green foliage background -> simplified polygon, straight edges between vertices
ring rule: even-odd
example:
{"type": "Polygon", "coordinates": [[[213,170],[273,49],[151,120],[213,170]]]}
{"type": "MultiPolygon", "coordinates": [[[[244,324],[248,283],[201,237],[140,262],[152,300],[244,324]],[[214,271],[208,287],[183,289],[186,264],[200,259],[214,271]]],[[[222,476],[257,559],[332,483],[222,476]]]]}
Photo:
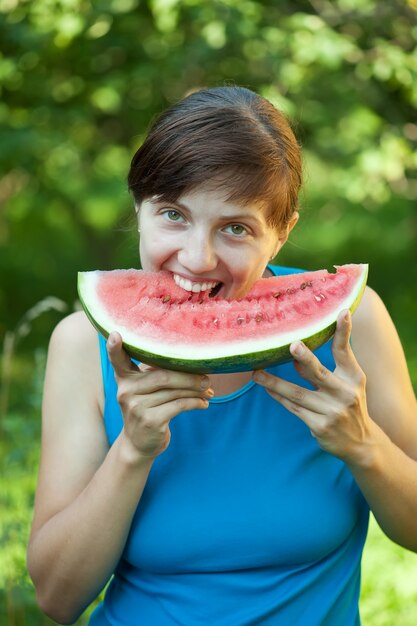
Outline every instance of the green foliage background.
{"type": "MultiPolygon", "coordinates": [[[[349,262],[370,262],[370,283],[384,299],[402,338],[413,381],[417,387],[416,287],[417,281],[416,213],[417,185],[417,2],[362,0],[145,0],[0,0],[0,247],[0,333],[3,343],[1,391],[0,564],[0,623],[9,626],[50,624],[35,608],[33,591],[25,571],[24,555],[38,461],[39,421],[43,369],[48,336],[60,316],[76,306],[75,271],[137,266],[135,231],[130,227],[131,203],[124,184],[130,159],[154,115],[195,87],[238,83],[263,94],[288,113],[305,152],[305,178],[301,223],[280,256],[280,262],[313,269],[349,262]]],[[[417,567],[415,556],[389,543],[372,524],[369,545],[365,554],[362,610],[365,626],[411,625],[417,623],[417,567]]]]}

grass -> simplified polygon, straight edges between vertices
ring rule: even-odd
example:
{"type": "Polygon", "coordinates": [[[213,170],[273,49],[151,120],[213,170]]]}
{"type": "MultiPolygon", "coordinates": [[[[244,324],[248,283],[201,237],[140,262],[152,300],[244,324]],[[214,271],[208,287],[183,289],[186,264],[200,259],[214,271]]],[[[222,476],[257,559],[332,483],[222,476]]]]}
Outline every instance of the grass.
{"type": "Polygon", "coordinates": [[[372,516],[362,563],[362,589],[360,606],[363,626],[416,626],[417,622],[417,554],[408,551],[393,543],[383,534],[372,516]]]}
{"type": "MultiPolygon", "coordinates": [[[[38,426],[24,416],[10,414],[6,424],[8,432],[8,445],[1,444],[1,456],[5,471],[1,473],[0,482],[1,505],[0,526],[0,625],[5,626],[48,626],[55,624],[40,613],[36,606],[34,591],[25,568],[25,552],[29,529],[37,471],[39,435],[38,426]]],[[[405,550],[388,540],[372,517],[363,560],[361,611],[363,626],[417,626],[417,555],[405,550]]],[[[88,613],[77,621],[77,626],[86,626],[88,613]]]]}
{"type": "MultiPolygon", "coordinates": [[[[363,567],[361,605],[362,626],[417,626],[417,555],[403,549],[389,541],[380,530],[375,521],[371,519],[369,535],[363,559],[363,567]]],[[[55,623],[42,615],[36,605],[34,592],[25,570],[24,555],[30,520],[30,510],[28,499],[19,495],[17,489],[13,501],[14,505],[6,519],[2,519],[1,530],[2,540],[4,536],[4,525],[8,527],[9,544],[2,543],[0,550],[0,559],[3,575],[5,565],[10,577],[5,579],[2,574],[0,589],[0,625],[5,626],[51,626],[55,623]],[[13,514],[17,510],[21,511],[18,516],[13,514]]],[[[20,482],[23,475],[14,473],[13,479],[18,481],[22,488],[29,483],[32,492],[33,479],[20,482]]],[[[88,612],[77,621],[76,626],[87,626],[88,612]]]]}
{"type": "MultiPolygon", "coordinates": [[[[0,391],[0,404],[3,411],[0,421],[0,620],[1,626],[50,626],[55,624],[42,614],[36,606],[34,590],[26,570],[25,556],[31,518],[39,457],[40,431],[40,409],[43,377],[46,355],[45,348],[38,349],[31,355],[19,356],[14,352],[19,338],[24,336],[35,315],[44,313],[49,307],[58,308],[57,302],[47,300],[24,317],[14,336],[9,332],[4,345],[3,356],[2,387],[0,391]]],[[[363,559],[361,606],[362,626],[417,626],[417,555],[399,547],[385,537],[372,517],[363,559]]],[[[86,626],[89,612],[77,621],[76,626],[86,626]]]]}

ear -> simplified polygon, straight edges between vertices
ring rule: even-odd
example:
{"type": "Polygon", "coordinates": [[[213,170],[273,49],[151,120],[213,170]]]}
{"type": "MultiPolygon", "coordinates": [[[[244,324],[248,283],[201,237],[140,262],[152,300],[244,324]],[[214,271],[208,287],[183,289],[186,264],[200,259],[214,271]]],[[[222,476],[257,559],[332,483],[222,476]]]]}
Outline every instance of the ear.
{"type": "Polygon", "coordinates": [[[283,227],[279,233],[278,238],[277,244],[276,244],[274,252],[270,259],[271,261],[275,258],[282,247],[286,242],[288,238],[290,233],[298,221],[299,215],[298,211],[295,211],[294,215],[293,215],[288,223],[283,227]]]}
{"type": "Polygon", "coordinates": [[[286,242],[288,238],[290,233],[297,223],[299,219],[299,212],[297,211],[296,210],[288,223],[284,228],[281,235],[280,236],[281,245],[282,245],[286,242]]]}
{"type": "Polygon", "coordinates": [[[288,238],[290,233],[297,223],[299,218],[299,214],[296,210],[288,223],[281,230],[279,234],[278,241],[275,252],[272,258],[273,258],[277,255],[279,251],[286,242],[288,238]]]}
{"type": "Polygon", "coordinates": [[[134,206],[135,214],[136,214],[137,226],[138,233],[140,233],[140,207],[141,205],[135,202],[134,206]]]}

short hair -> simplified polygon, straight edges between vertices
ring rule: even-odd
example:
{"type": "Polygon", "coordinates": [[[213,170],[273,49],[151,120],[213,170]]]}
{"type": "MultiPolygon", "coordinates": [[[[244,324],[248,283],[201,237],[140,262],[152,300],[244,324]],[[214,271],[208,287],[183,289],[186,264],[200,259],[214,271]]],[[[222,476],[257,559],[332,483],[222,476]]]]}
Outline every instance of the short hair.
{"type": "Polygon", "coordinates": [[[265,207],[268,221],[271,225],[279,228],[288,223],[298,207],[298,195],[302,180],[302,165],[300,148],[286,116],[266,99],[246,88],[235,86],[225,86],[199,90],[186,97],[166,110],[156,119],[143,143],[133,157],[128,177],[128,185],[136,204],[155,196],[165,202],[175,202],[183,194],[212,181],[226,192],[226,200],[243,204],[257,203],[265,207]]]}

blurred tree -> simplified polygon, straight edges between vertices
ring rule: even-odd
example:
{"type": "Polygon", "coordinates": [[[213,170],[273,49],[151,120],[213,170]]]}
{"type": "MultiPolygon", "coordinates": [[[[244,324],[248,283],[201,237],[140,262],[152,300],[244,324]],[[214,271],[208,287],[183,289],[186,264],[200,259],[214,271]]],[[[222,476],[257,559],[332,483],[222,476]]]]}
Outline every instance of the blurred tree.
{"type": "MultiPolygon", "coordinates": [[[[417,305],[409,290],[416,281],[416,215],[414,206],[417,195],[417,105],[416,2],[396,0],[384,4],[373,0],[294,0],[281,2],[245,0],[97,0],[0,0],[0,82],[2,94],[0,108],[1,155],[0,199],[4,207],[0,219],[2,289],[0,293],[1,331],[39,299],[51,294],[71,302],[75,299],[75,270],[137,265],[136,242],[123,226],[131,205],[124,182],[130,159],[153,116],[191,89],[228,82],[243,84],[267,96],[290,116],[305,150],[306,184],[302,202],[305,208],[304,222],[283,255],[284,260],[313,268],[349,261],[370,261],[370,282],[384,295],[408,342],[413,342],[406,323],[417,313],[417,305]]],[[[417,347],[408,353],[416,366],[417,347]]]]}
{"type": "MultiPolygon", "coordinates": [[[[280,257],[284,263],[313,269],[348,262],[370,262],[370,283],[382,295],[399,329],[416,387],[417,381],[416,291],[417,277],[416,215],[417,183],[417,0],[279,0],[26,0],[0,0],[0,337],[12,338],[17,323],[53,295],[72,307],[76,297],[76,270],[130,267],[138,264],[136,233],[129,216],[133,213],[125,181],[130,160],[154,116],[186,93],[200,87],[237,82],[266,96],[290,117],[305,152],[305,187],[301,198],[302,220],[280,257]]],[[[25,573],[24,555],[32,504],[39,429],[38,423],[44,352],[34,352],[35,345],[44,347],[56,316],[31,319],[31,331],[19,345],[19,359],[8,358],[8,383],[14,382],[2,403],[10,402],[0,446],[1,503],[7,513],[0,517],[0,623],[49,624],[33,607],[33,593],[25,573]]],[[[415,624],[415,614],[398,612],[402,626],[415,624]]],[[[385,614],[387,620],[377,625],[398,623],[397,617],[385,614]]]]}

